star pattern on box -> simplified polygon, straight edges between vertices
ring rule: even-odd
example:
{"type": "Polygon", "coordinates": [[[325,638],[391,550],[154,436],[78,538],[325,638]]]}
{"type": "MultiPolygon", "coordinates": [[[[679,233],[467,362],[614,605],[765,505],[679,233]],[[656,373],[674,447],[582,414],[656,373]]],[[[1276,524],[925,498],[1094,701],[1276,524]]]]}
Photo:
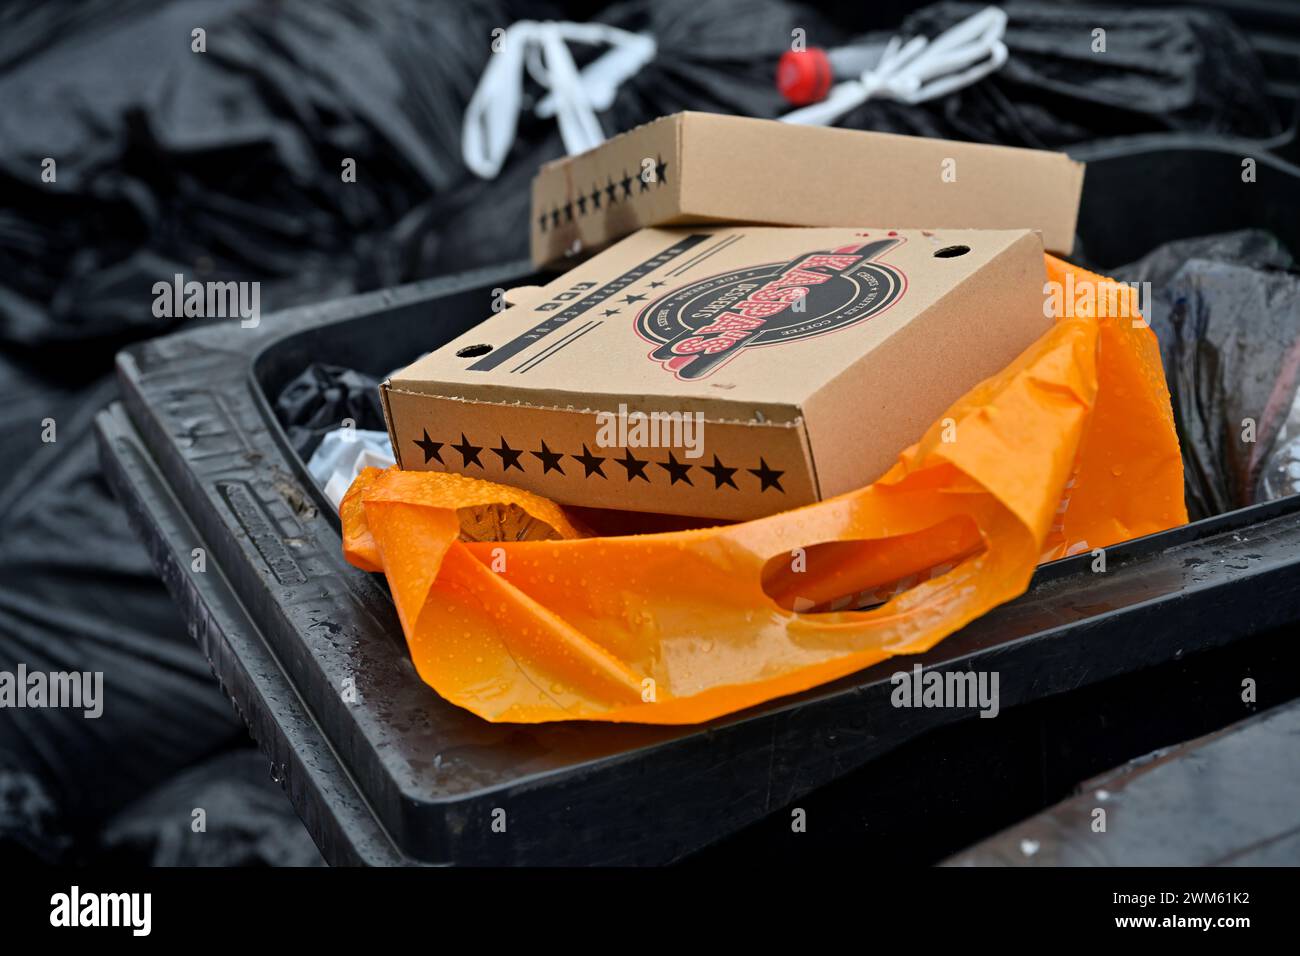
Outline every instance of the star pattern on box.
{"type": "Polygon", "coordinates": [[[477,465],[480,469],[484,467],[479,459],[479,453],[483,450],[483,446],[474,446],[462,431],[460,444],[453,444],[450,446],[462,455],[462,467],[467,467],[471,464],[477,465]]]}
{"type": "Polygon", "coordinates": [[[760,457],[760,464],[758,469],[746,469],[760,480],[760,492],[773,488],[779,492],[785,493],[780,483],[779,479],[784,472],[771,469],[766,462],[764,458],[760,457]]]}
{"type": "Polygon", "coordinates": [[[583,444],[583,455],[570,455],[582,464],[585,472],[584,477],[589,478],[594,474],[602,478],[606,478],[603,468],[603,464],[604,458],[592,455],[586,444],[583,444]]]}
{"type": "Polygon", "coordinates": [[[688,475],[692,466],[677,461],[674,455],[670,451],[667,462],[658,462],[659,466],[668,472],[670,479],[670,486],[676,484],[680,481],[693,486],[693,482],[688,475]]]}
{"type": "Polygon", "coordinates": [[[445,464],[441,456],[441,449],[445,444],[441,442],[435,442],[431,440],[427,429],[423,429],[423,439],[413,440],[416,445],[421,448],[424,456],[424,463],[427,464],[432,460],[436,460],[441,464],[445,464]]]}
{"type": "Polygon", "coordinates": [[[512,468],[523,471],[523,466],[519,463],[519,459],[522,454],[522,449],[511,449],[503,435],[500,440],[500,446],[489,449],[501,459],[503,471],[508,471],[512,468]]]}
{"type": "Polygon", "coordinates": [[[435,441],[426,427],[419,438],[410,440],[421,451],[424,464],[436,462],[446,468],[489,470],[481,456],[485,450],[495,455],[502,476],[514,471],[545,476],[554,472],[565,477],[609,480],[612,474],[604,469],[606,461],[617,464],[626,483],[644,482],[654,485],[673,487],[680,484],[695,489],[701,488],[745,490],[786,494],[781,480],[786,471],[772,467],[765,457],[727,464],[716,454],[711,455],[711,464],[694,464],[682,459],[673,451],[667,451],[665,457],[657,457],[648,453],[643,457],[631,448],[596,448],[607,452],[598,456],[583,442],[580,454],[538,438],[538,447],[530,450],[522,441],[517,448],[502,434],[478,444],[462,431],[458,440],[435,441]],[[566,471],[563,462],[567,458],[582,465],[582,473],[566,471]],[[698,485],[692,475],[697,469],[712,478],[698,485]],[[449,447],[459,455],[460,461],[444,458],[442,451],[449,447]]]}
{"type": "Polygon", "coordinates": [[[539,459],[543,467],[543,474],[547,474],[553,470],[558,471],[561,475],[565,474],[560,462],[563,457],[562,453],[551,451],[544,439],[541,443],[541,449],[530,453],[539,459]]]}
{"type": "Polygon", "coordinates": [[[645,470],[650,461],[638,459],[633,456],[630,450],[626,450],[623,458],[614,458],[616,462],[625,468],[628,482],[632,481],[634,477],[649,482],[645,470]]]}
{"type": "Polygon", "coordinates": [[[720,489],[725,486],[739,490],[733,476],[740,469],[726,467],[715,453],[712,466],[701,466],[703,470],[712,475],[715,489],[720,489]]]}
{"type": "MultiPolygon", "coordinates": [[[[653,175],[633,175],[625,168],[620,169],[621,176],[615,177],[612,173],[605,175],[603,185],[600,176],[593,180],[589,192],[582,191],[584,187],[579,186],[575,197],[567,199],[563,205],[556,203],[548,209],[539,209],[537,221],[539,231],[544,232],[558,228],[562,222],[571,223],[588,216],[663,188],[668,182],[667,172],[669,165],[661,155],[655,155],[653,162],[647,156],[643,170],[653,175]],[[638,184],[634,191],[633,183],[638,184]]],[[[651,283],[651,289],[664,283],[651,283]]]]}

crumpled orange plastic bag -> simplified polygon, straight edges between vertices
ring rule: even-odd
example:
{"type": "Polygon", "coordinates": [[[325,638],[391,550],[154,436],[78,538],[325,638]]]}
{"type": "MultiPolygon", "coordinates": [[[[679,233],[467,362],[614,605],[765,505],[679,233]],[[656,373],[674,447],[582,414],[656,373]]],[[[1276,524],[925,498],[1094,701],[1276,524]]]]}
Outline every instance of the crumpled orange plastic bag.
{"type": "MultiPolygon", "coordinates": [[[[370,470],[356,480],[342,506],[346,556],[358,567],[386,573],[417,672],[444,698],[490,721],[533,722],[575,719],[674,724],[702,721],[825,682],[897,655],[924,651],[974,618],[1024,592],[1039,561],[1104,546],[1185,523],[1182,466],[1155,335],[1131,318],[1099,318],[1077,301],[1074,309],[1003,372],[969,391],[874,485],[820,503],[746,523],[664,534],[584,538],[555,504],[516,489],[442,474],[370,470]],[[459,540],[464,509],[497,504],[518,508],[549,529],[554,540],[476,543],[459,540]]],[[[1091,280],[1130,295],[1132,291],[1048,256],[1048,280],[1060,282],[1073,270],[1076,289],[1091,280]]]]}

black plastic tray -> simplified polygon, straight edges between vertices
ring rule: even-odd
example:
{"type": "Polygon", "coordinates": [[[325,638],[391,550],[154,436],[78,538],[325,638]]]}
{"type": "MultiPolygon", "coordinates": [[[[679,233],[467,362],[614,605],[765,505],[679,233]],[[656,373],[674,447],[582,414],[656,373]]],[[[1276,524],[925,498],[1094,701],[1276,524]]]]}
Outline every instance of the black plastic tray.
{"type": "Polygon", "coordinates": [[[1292,702],[1203,738],[1152,753],[1084,783],[1077,795],[945,861],[952,866],[1293,866],[1300,862],[1300,760],[1296,760],[1300,733],[1300,702],[1292,702]],[[1098,808],[1106,811],[1104,836],[1093,828],[1098,808]]]}
{"type": "Polygon", "coordinates": [[[1164,133],[1070,148],[1069,155],[1087,163],[1078,226],[1081,252],[1089,264],[1105,270],[1129,264],[1164,242],[1247,228],[1268,229],[1300,259],[1300,167],[1246,142],[1164,133]],[[1248,157],[1255,160],[1255,181],[1242,180],[1242,160],[1248,157]]]}
{"type": "MultiPolygon", "coordinates": [[[[812,691],[698,727],[662,728],[577,723],[537,726],[491,725],[442,701],[414,673],[383,580],[352,569],[341,558],[337,517],[311,482],[266,402],[309,361],[337,362],[379,374],[412,358],[413,342],[431,349],[475,323],[489,309],[494,290],[531,281],[525,263],[267,316],[256,330],[224,322],[135,347],[118,357],[124,402],[98,419],[105,468],[226,688],[272,759],[294,803],[331,862],[526,863],[650,863],[680,859],[942,724],[972,717],[950,711],[894,709],[888,676],[914,659],[889,662],[812,691]],[[207,571],[192,572],[190,554],[197,546],[206,550],[207,571]],[[497,808],[507,810],[508,837],[490,826],[497,808]],[[344,699],[349,680],[359,699],[344,699]]],[[[1108,573],[1093,574],[1089,555],[1041,568],[1029,592],[941,643],[919,661],[933,668],[998,670],[1003,708],[1056,695],[1300,621],[1300,498],[1244,510],[1108,550],[1108,573]]]]}

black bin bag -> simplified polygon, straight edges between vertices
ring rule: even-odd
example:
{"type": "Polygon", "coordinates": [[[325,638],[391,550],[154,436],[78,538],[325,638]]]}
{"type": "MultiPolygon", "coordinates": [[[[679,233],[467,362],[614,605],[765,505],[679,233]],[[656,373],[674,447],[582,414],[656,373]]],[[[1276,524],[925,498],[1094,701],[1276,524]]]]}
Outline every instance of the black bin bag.
{"type": "Polygon", "coordinates": [[[117,394],[111,378],[78,388],[55,391],[0,357],[0,399],[22,425],[0,429],[0,455],[7,464],[0,481],[0,672],[33,688],[32,675],[89,674],[93,706],[17,706],[13,699],[0,712],[0,857],[17,853],[49,863],[82,860],[98,822],[193,761],[247,740],[241,723],[212,679],[208,662],[189,639],[183,614],[172,602],[101,473],[91,429],[94,413],[117,394]],[[50,419],[53,441],[41,441],[41,421],[50,419]]]}
{"type": "MultiPolygon", "coordinates": [[[[809,44],[835,45],[848,37],[812,8],[785,0],[632,0],[611,5],[592,19],[631,32],[652,34],[658,47],[654,59],[620,86],[609,109],[596,115],[607,138],[665,115],[688,110],[775,119],[788,107],[774,83],[777,61],[791,46],[795,30],[802,30],[809,44]]],[[[553,120],[536,120],[531,105],[546,91],[528,81],[514,148],[497,178],[487,181],[470,180],[438,198],[436,216],[450,240],[437,245],[437,272],[446,273],[527,257],[531,181],[539,165],[566,155],[553,120]]],[[[599,55],[600,49],[574,43],[569,48],[580,65],[599,55]]]]}
{"type": "MultiPolygon", "coordinates": [[[[1267,99],[1263,71],[1251,46],[1227,17],[1213,11],[1182,8],[1143,8],[1012,2],[1000,5],[1009,16],[1005,37],[1009,58],[999,71],[948,96],[917,105],[871,99],[841,118],[837,126],[1040,148],[1046,148],[1134,134],[1173,131],[1214,133],[1261,140],[1279,135],[1283,129],[1267,99]]],[[[899,29],[874,33],[856,42],[882,44],[894,35],[934,37],[986,7],[984,3],[947,2],[928,6],[907,18],[899,29]]]]}
{"type": "MultiPolygon", "coordinates": [[[[443,223],[429,217],[437,198],[466,176],[458,151],[462,112],[489,52],[491,30],[514,19],[500,3],[337,0],[168,0],[89,0],[79,3],[0,6],[0,335],[0,397],[6,416],[0,434],[0,671],[102,673],[104,713],[95,719],[68,708],[6,708],[0,721],[0,850],[54,862],[80,861],[97,852],[97,831],[105,820],[185,768],[250,741],[232,710],[99,470],[90,426],[96,412],[115,398],[112,358],[119,347],[182,327],[183,319],[152,310],[154,284],[182,273],[186,280],[260,282],[260,313],[428,275],[443,223]],[[54,421],[58,440],[42,441],[43,420],[54,421]],[[355,181],[343,179],[347,159],[355,161],[355,181]],[[194,49],[198,27],[205,29],[203,52],[194,49]]],[[[201,380],[178,383],[173,400],[184,404],[205,385],[201,380]]],[[[196,416],[191,423],[195,437],[222,424],[196,416]]]]}
{"type": "Polygon", "coordinates": [[[1115,271],[1125,281],[1150,282],[1149,320],[1159,340],[1184,460],[1187,507],[1192,521],[1300,491],[1300,478],[1293,466],[1300,453],[1300,416],[1295,408],[1300,375],[1300,277],[1290,270],[1292,256],[1268,232],[1246,231],[1170,243],[1132,265],[1115,271]]]}
{"type": "Polygon", "coordinates": [[[311,838],[267,769],[267,760],[254,749],[242,749],[221,754],[180,773],[115,815],[104,827],[99,840],[98,855],[103,862],[117,866],[318,866],[324,863],[311,838]]]}
{"type": "Polygon", "coordinates": [[[345,420],[351,420],[353,428],[382,431],[386,428],[379,396],[379,380],[360,371],[314,361],[276,396],[276,410],[296,451],[304,461],[308,460],[325,434],[340,427],[345,420]]]}
{"type": "Polygon", "coordinates": [[[287,0],[271,4],[237,0],[172,0],[166,3],[91,0],[75,5],[11,5],[0,12],[0,250],[0,344],[97,346],[105,358],[127,341],[164,332],[174,323],[150,310],[152,283],[178,273],[202,281],[260,281],[262,310],[395,284],[428,274],[443,224],[430,216],[436,198],[466,177],[459,146],[463,109],[490,54],[491,30],[512,20],[504,4],[488,0],[439,4],[410,0],[287,0]],[[192,30],[202,27],[204,52],[196,52],[192,30]],[[42,178],[46,158],[54,160],[53,178],[42,178]]]}

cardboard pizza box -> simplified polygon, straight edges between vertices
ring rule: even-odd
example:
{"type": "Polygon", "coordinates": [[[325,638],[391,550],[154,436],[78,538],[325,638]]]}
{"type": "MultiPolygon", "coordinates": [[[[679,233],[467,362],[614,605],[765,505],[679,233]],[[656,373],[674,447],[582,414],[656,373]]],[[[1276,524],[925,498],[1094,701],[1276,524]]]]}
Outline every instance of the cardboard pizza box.
{"type": "Polygon", "coordinates": [[[1007,365],[1051,325],[1043,307],[1045,270],[1040,236],[1032,231],[907,230],[849,227],[812,229],[732,226],[641,230],[409,366],[380,387],[397,462],[405,469],[451,471],[523,487],[565,504],[741,520],[813,502],[872,482],[962,393],[1007,365]]]}
{"type": "Polygon", "coordinates": [[[645,226],[719,222],[829,227],[847,222],[888,223],[894,228],[1037,229],[1049,251],[1068,256],[1072,247],[1085,167],[1063,153],[862,131],[787,124],[775,121],[685,111],[667,116],[614,137],[592,151],[544,164],[533,181],[530,241],[534,264],[553,265],[576,261],[645,226]]]}

